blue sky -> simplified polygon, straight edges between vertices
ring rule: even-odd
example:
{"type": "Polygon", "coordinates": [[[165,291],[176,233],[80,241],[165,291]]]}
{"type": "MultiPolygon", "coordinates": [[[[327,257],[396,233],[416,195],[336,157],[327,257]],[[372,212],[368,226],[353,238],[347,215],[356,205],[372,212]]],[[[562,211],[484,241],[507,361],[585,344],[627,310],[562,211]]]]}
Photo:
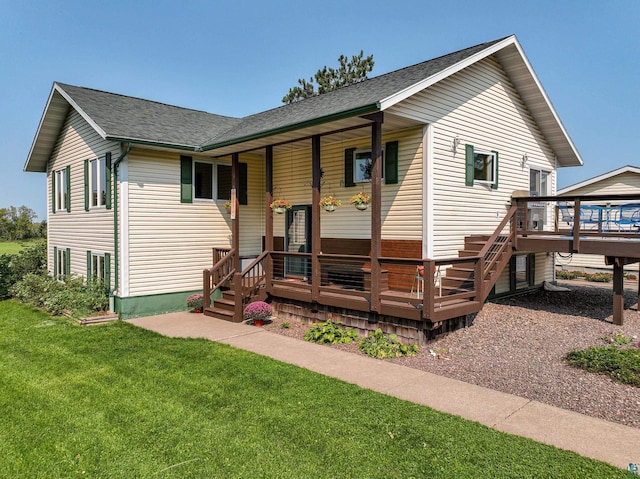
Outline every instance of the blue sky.
{"type": "Polygon", "coordinates": [[[460,1],[390,0],[301,2],[285,1],[258,1],[72,0],[66,1],[0,0],[0,87],[0,132],[1,144],[0,207],[24,205],[34,209],[43,220],[46,214],[45,175],[22,170],[54,80],[232,116],[242,116],[281,105],[281,98],[299,77],[308,77],[324,65],[333,66],[341,53],[351,56],[361,49],[375,57],[374,76],[499,37],[516,34],[541,82],[585,163],[585,167],[560,169],[558,186],[566,186],[628,164],[640,166],[634,149],[640,128],[640,34],[640,1],[546,0],[527,1],[511,0],[460,1]]]}

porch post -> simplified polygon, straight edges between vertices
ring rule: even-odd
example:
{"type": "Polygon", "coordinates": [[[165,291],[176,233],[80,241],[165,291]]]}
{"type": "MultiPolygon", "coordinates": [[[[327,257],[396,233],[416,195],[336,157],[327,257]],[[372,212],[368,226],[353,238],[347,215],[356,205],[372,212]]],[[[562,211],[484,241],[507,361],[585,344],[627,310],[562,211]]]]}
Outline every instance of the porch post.
{"type": "MultiPolygon", "coordinates": [[[[271,252],[274,248],[273,225],[273,211],[270,206],[273,200],[273,146],[270,145],[266,147],[265,156],[265,184],[265,242],[264,247],[265,251],[271,252]]],[[[269,253],[265,260],[265,279],[267,292],[271,292],[271,284],[273,277],[273,259],[269,253]]]]}
{"type": "Polygon", "coordinates": [[[242,279],[240,268],[239,233],[239,206],[238,195],[240,183],[239,166],[239,154],[235,152],[232,156],[232,192],[231,196],[232,218],[232,247],[236,252],[233,259],[233,267],[235,271],[233,278],[233,290],[235,293],[234,303],[235,301],[234,318],[234,322],[241,322],[243,317],[242,279]]]}
{"type": "Polygon", "coordinates": [[[372,125],[371,142],[372,169],[371,174],[371,309],[376,312],[380,313],[380,285],[381,275],[380,258],[382,254],[381,247],[381,192],[382,166],[382,147],[381,138],[382,134],[383,112],[372,115],[374,121],[372,125]]]}
{"type": "Polygon", "coordinates": [[[613,265],[613,323],[616,325],[623,325],[624,317],[624,271],[623,273],[624,265],[624,260],[621,258],[615,258],[613,265]]]}
{"type": "Polygon", "coordinates": [[[321,188],[321,137],[315,134],[312,138],[312,196],[311,217],[312,221],[311,244],[312,262],[311,267],[312,299],[315,303],[319,300],[321,276],[319,256],[321,252],[321,233],[320,210],[321,188]]]}

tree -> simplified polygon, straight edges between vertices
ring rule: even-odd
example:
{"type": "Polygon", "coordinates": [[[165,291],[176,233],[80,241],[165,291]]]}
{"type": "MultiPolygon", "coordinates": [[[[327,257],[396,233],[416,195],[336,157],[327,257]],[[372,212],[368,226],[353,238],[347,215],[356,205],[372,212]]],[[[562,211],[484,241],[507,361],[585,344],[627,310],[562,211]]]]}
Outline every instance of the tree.
{"type": "MultiPolygon", "coordinates": [[[[33,221],[37,215],[33,210],[25,206],[16,207],[12,206],[6,208],[0,208],[0,239],[9,240],[20,240],[39,236],[42,232],[41,228],[35,227],[33,221]]],[[[44,232],[46,235],[46,228],[44,232]]]]}
{"type": "Polygon", "coordinates": [[[306,80],[302,78],[298,80],[299,86],[291,88],[287,94],[283,97],[282,102],[288,104],[307,98],[319,95],[339,88],[345,86],[357,83],[367,79],[367,73],[373,70],[374,64],[373,55],[364,58],[362,49],[358,55],[353,55],[350,61],[345,55],[341,55],[338,59],[339,65],[337,69],[325,66],[321,69],[317,71],[313,78],[306,80]],[[316,89],[314,83],[314,78],[318,88],[316,89]]]}

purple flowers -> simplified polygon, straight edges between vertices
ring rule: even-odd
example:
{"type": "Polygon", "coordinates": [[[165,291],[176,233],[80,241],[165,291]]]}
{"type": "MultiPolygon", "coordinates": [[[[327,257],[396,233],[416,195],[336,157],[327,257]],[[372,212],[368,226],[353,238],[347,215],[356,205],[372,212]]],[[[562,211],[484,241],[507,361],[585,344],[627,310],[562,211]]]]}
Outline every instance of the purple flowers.
{"type": "Polygon", "coordinates": [[[260,320],[265,320],[270,318],[272,314],[272,309],[270,305],[262,301],[258,301],[248,304],[245,309],[244,313],[247,319],[260,320]]]}
{"type": "Polygon", "coordinates": [[[197,309],[199,309],[203,307],[203,295],[199,293],[194,293],[188,297],[186,303],[188,308],[197,309]]]}

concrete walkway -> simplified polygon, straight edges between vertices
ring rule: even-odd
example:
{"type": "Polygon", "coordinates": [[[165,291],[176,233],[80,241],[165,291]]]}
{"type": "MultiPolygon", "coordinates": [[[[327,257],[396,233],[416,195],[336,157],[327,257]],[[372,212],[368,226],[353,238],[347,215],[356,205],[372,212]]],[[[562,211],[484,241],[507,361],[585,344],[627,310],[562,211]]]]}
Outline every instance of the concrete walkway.
{"type": "Polygon", "coordinates": [[[223,343],[292,364],[369,389],[481,423],[497,430],[529,438],[627,469],[630,463],[640,464],[640,430],[594,418],[534,401],[391,363],[354,354],[272,333],[256,327],[213,319],[200,314],[182,312],[134,319],[128,322],[170,337],[203,338],[223,343]]]}

